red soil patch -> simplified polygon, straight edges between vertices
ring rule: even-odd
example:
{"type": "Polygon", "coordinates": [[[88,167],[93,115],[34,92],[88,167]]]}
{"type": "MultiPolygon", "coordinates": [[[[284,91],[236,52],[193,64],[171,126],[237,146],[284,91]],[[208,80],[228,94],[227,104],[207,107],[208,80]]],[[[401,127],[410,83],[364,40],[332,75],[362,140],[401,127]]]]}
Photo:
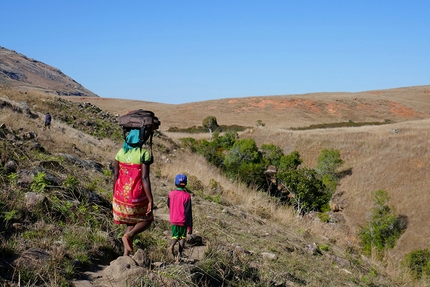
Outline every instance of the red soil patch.
{"type": "Polygon", "coordinates": [[[398,103],[394,102],[390,102],[390,107],[389,109],[391,113],[397,116],[407,118],[413,118],[418,116],[422,116],[423,114],[417,112],[411,108],[409,108],[405,107],[398,103]]]}
{"type": "MultiPolygon", "coordinates": [[[[376,102],[362,103],[355,105],[349,105],[338,102],[334,102],[326,103],[319,101],[304,99],[295,99],[283,100],[271,99],[251,98],[246,101],[247,103],[236,109],[235,112],[240,112],[244,113],[264,109],[268,109],[276,111],[298,109],[305,111],[310,111],[314,113],[320,113],[325,112],[332,115],[338,116],[342,116],[343,113],[353,110],[359,110],[369,114],[382,112],[385,106],[393,116],[405,118],[424,118],[427,116],[420,112],[415,111],[413,108],[409,108],[399,103],[386,100],[384,105],[376,102]]],[[[236,103],[238,100],[232,100],[228,103],[236,103]]]]}
{"type": "MultiPolygon", "coordinates": [[[[299,108],[312,111],[318,113],[322,111],[316,106],[315,101],[309,100],[296,99],[288,100],[263,99],[257,99],[253,98],[249,100],[248,106],[244,106],[235,111],[239,111],[246,112],[252,109],[261,109],[270,108],[274,110],[286,110],[294,108],[299,108]]],[[[229,101],[229,103],[231,102],[233,101],[229,101]]]]}
{"type": "Polygon", "coordinates": [[[355,107],[359,110],[367,111],[370,112],[368,111],[373,112],[374,110],[374,108],[370,105],[363,103],[358,105],[355,107]]]}

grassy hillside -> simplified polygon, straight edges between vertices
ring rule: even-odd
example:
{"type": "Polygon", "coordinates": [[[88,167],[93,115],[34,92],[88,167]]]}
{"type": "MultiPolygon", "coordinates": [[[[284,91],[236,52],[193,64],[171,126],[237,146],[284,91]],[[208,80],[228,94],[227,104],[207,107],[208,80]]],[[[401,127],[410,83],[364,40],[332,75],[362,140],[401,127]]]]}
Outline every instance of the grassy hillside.
{"type": "MultiPolygon", "coordinates": [[[[341,150],[341,157],[345,160],[344,169],[351,169],[351,175],[343,178],[334,197],[334,201],[346,207],[342,213],[347,225],[347,236],[356,237],[357,229],[368,219],[372,205],[372,193],[380,189],[385,189],[391,197],[391,203],[399,213],[406,216],[409,220],[408,228],[401,238],[400,242],[388,256],[399,260],[407,253],[415,249],[427,248],[430,231],[426,205],[430,204],[427,194],[429,183],[429,169],[426,164],[430,155],[426,147],[429,140],[428,126],[430,115],[430,86],[419,86],[375,91],[370,91],[355,93],[321,93],[298,95],[259,97],[215,100],[177,105],[170,105],[134,100],[80,98],[74,97],[69,99],[78,102],[91,102],[108,111],[121,114],[133,107],[146,108],[156,111],[162,122],[162,130],[167,131],[171,126],[186,127],[202,124],[203,119],[209,115],[215,116],[220,124],[236,124],[256,127],[241,134],[241,137],[251,137],[260,145],[270,143],[280,146],[286,154],[298,150],[306,166],[314,167],[318,156],[324,148],[341,150]],[[350,122],[389,122],[385,125],[327,129],[291,130],[294,128],[326,123],[343,123],[350,122]],[[256,121],[260,120],[265,124],[264,128],[257,128],[256,121]]],[[[174,139],[189,136],[185,134],[165,133],[174,139]]],[[[202,134],[199,138],[208,138],[208,134],[202,134]]]]}
{"type": "Polygon", "coordinates": [[[322,93],[295,95],[237,98],[206,101],[174,105],[156,103],[156,99],[142,98],[143,101],[106,98],[78,97],[66,97],[70,100],[78,102],[89,102],[101,108],[114,114],[122,114],[137,107],[154,111],[162,120],[161,130],[165,131],[174,126],[181,128],[189,127],[195,125],[201,125],[204,118],[209,115],[215,116],[220,124],[236,124],[244,126],[256,126],[257,120],[262,120],[270,132],[283,131],[292,127],[302,127],[315,124],[351,121],[358,122],[383,121],[387,119],[396,122],[428,118],[430,109],[430,86],[413,87],[355,93],[322,93]]]}
{"type": "MultiPolygon", "coordinates": [[[[164,262],[164,268],[152,267],[152,275],[141,279],[139,286],[165,286],[167,281],[173,286],[426,286],[426,280],[414,281],[397,258],[413,249],[427,247],[416,235],[420,234],[426,241],[426,221],[417,226],[424,217],[426,200],[425,189],[427,177],[425,143],[428,143],[426,103],[407,105],[413,100],[375,99],[371,106],[376,112],[360,118],[360,113],[344,104],[341,116],[333,116],[329,108],[330,96],[321,101],[311,95],[311,105],[305,98],[279,98],[287,104],[296,103],[296,109],[279,112],[289,120],[280,121],[273,109],[279,105],[254,106],[261,99],[241,99],[235,108],[240,109],[248,102],[249,108],[232,115],[232,100],[197,103],[176,106],[151,103],[95,99],[94,105],[86,104],[90,100],[75,98],[78,103],[37,93],[22,93],[3,88],[0,92],[0,120],[4,136],[0,136],[1,150],[0,171],[1,197],[0,250],[2,259],[0,269],[2,284],[61,286],[69,286],[74,278],[98,264],[105,265],[120,255],[122,229],[111,222],[110,206],[112,181],[109,166],[121,144],[120,132],[113,116],[138,107],[155,111],[162,123],[162,131],[179,122],[184,126],[200,125],[205,115],[215,115],[219,123],[248,125],[261,118],[267,128],[249,130],[240,136],[254,138],[258,144],[275,143],[287,151],[299,150],[305,165],[314,166],[318,154],[324,147],[340,149],[346,168],[352,168],[352,174],[342,179],[335,198],[346,206],[342,214],[347,224],[329,225],[309,217],[298,217],[288,208],[278,204],[266,195],[229,181],[200,157],[180,147],[175,141],[179,135],[162,133],[155,138],[155,162],[152,167],[151,178],[156,206],[156,222],[150,232],[143,233],[135,244],[149,254],[152,262],[164,262]],[[165,202],[175,174],[181,172],[189,174],[194,206],[195,232],[202,236],[206,252],[194,263],[181,265],[172,264],[167,252],[169,224],[165,219],[168,212],[165,202]],[[409,217],[409,226],[396,248],[381,261],[361,255],[356,236],[357,226],[363,223],[371,206],[370,192],[383,188],[388,191],[397,210],[409,217]],[[287,128],[324,122],[345,121],[392,119],[395,123],[381,126],[319,130],[293,131],[287,128]],[[49,110],[54,117],[51,131],[42,130],[43,114],[49,110]],[[29,208],[27,199],[31,191],[44,200],[29,208]],[[32,250],[43,254],[31,264],[22,264],[32,250]],[[31,181],[19,181],[18,173],[29,170],[35,175],[31,181]],[[6,165],[11,159],[18,163],[17,172],[7,172],[6,165]],[[47,180],[37,175],[41,172],[51,175],[47,180]],[[415,197],[405,192],[412,185],[415,197]],[[304,111],[303,107],[311,107],[312,114],[304,111]],[[276,259],[270,259],[264,252],[274,255],[276,259]],[[35,132],[36,137],[26,137],[31,132],[35,132]],[[315,113],[317,106],[323,114],[315,113]],[[256,114],[261,107],[265,112],[256,114]],[[391,101],[393,106],[384,106],[391,101]],[[400,203],[409,205],[402,208],[400,203]]],[[[347,101],[355,101],[352,94],[347,101]]]]}

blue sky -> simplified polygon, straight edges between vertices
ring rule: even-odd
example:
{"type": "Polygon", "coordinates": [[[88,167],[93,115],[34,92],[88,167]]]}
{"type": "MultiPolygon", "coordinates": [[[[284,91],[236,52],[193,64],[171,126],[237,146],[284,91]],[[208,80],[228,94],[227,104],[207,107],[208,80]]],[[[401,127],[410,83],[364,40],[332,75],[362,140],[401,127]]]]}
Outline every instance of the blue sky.
{"type": "Polygon", "coordinates": [[[17,0],[0,2],[1,19],[0,45],[55,67],[101,97],[131,99],[176,104],[224,98],[313,93],[318,92],[353,92],[430,84],[430,1],[338,0],[290,1],[286,0],[246,1],[162,1],[99,1],[17,0]]]}

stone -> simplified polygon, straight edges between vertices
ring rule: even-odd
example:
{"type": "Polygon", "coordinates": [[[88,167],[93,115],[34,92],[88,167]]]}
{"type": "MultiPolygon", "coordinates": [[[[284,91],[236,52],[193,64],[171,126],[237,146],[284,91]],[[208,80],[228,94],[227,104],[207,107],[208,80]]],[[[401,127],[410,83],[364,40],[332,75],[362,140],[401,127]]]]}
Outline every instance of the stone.
{"type": "Polygon", "coordinates": [[[138,266],[149,268],[150,264],[150,259],[146,253],[141,249],[138,249],[134,255],[132,256],[133,260],[137,263],[138,266]]]}
{"type": "Polygon", "coordinates": [[[42,202],[46,199],[46,196],[42,194],[40,194],[33,192],[27,192],[25,195],[25,203],[27,208],[30,209],[42,202]]]}
{"type": "Polygon", "coordinates": [[[261,255],[262,255],[264,259],[275,260],[277,259],[277,255],[269,252],[262,252],[261,255]]]}
{"type": "Polygon", "coordinates": [[[111,262],[109,266],[105,268],[104,272],[107,278],[118,281],[129,280],[135,278],[139,276],[144,276],[149,272],[146,268],[139,266],[133,258],[129,256],[120,256],[115,260],[111,262]]]}
{"type": "Polygon", "coordinates": [[[191,234],[187,236],[187,240],[186,241],[187,245],[192,246],[202,246],[203,244],[203,240],[201,236],[196,234],[191,234]]]}
{"type": "Polygon", "coordinates": [[[15,173],[16,173],[18,168],[18,164],[13,160],[11,160],[6,163],[4,167],[5,169],[6,174],[15,173]]]}

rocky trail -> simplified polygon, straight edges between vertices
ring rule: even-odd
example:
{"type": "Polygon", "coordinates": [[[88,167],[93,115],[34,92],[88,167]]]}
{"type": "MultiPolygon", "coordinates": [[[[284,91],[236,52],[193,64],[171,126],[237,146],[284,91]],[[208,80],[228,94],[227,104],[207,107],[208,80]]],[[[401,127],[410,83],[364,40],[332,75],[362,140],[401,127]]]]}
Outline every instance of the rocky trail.
{"type": "MultiPolygon", "coordinates": [[[[184,257],[176,260],[172,255],[168,262],[152,262],[145,250],[139,249],[131,256],[121,256],[114,260],[108,265],[100,265],[94,266],[93,270],[84,272],[79,278],[73,281],[74,286],[79,287],[85,287],[94,286],[99,287],[128,286],[133,285],[139,282],[144,282],[145,278],[162,282],[168,279],[157,275],[164,270],[172,269],[176,269],[180,272],[185,272],[189,273],[190,269],[194,268],[195,263],[202,259],[207,248],[202,242],[202,238],[199,235],[193,234],[188,237],[184,253],[184,257]]],[[[169,220],[169,214],[165,213],[157,214],[157,217],[163,220],[169,220]]],[[[170,234],[166,233],[166,239],[170,240],[170,234]]]]}

